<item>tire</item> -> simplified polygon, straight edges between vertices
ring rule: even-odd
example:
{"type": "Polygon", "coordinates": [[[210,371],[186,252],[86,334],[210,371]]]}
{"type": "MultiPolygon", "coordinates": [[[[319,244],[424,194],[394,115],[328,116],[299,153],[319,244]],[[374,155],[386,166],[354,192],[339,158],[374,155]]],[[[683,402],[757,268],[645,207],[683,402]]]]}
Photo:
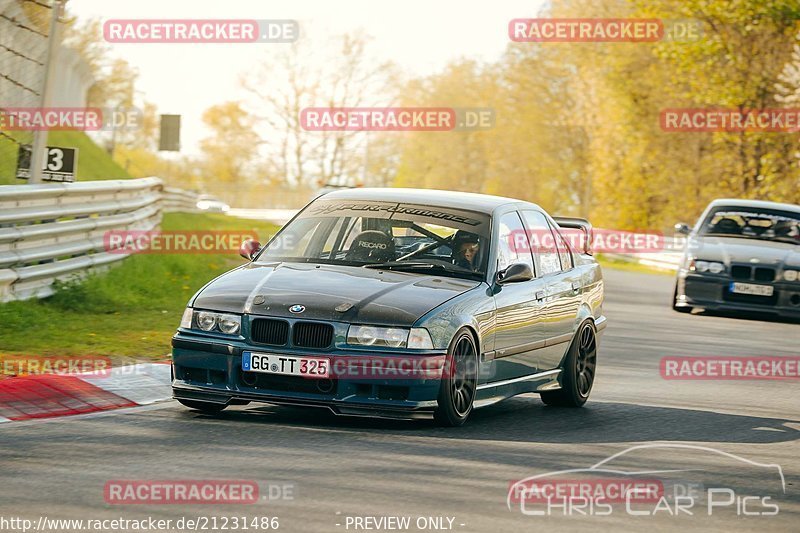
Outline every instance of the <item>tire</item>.
{"type": "Polygon", "coordinates": [[[677,312],[682,313],[692,313],[693,308],[689,306],[680,306],[682,307],[677,306],[677,283],[673,295],[672,309],[677,312]]]}
{"type": "Polygon", "coordinates": [[[540,393],[542,401],[547,405],[577,408],[583,406],[588,399],[593,385],[596,370],[597,338],[593,323],[585,320],[578,329],[568,351],[562,371],[562,389],[540,393]]]}
{"type": "Polygon", "coordinates": [[[179,403],[189,408],[210,414],[218,413],[225,409],[228,405],[209,402],[181,399],[177,399],[179,403]]]}
{"type": "Polygon", "coordinates": [[[476,342],[470,331],[463,327],[455,335],[449,347],[437,402],[438,406],[434,412],[434,418],[439,425],[446,427],[455,427],[463,425],[467,420],[473,409],[473,405],[477,388],[477,370],[478,360],[476,342]]]}

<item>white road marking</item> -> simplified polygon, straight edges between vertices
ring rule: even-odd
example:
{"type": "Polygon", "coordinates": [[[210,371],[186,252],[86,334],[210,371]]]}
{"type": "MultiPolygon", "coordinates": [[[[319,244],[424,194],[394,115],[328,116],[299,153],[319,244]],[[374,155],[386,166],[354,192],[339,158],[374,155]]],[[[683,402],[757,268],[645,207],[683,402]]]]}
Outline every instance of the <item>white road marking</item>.
{"type": "Polygon", "coordinates": [[[172,401],[163,401],[146,405],[106,410],[74,415],[70,415],[46,418],[41,418],[13,421],[8,422],[14,422],[0,426],[0,431],[14,428],[25,427],[33,425],[77,421],[92,418],[96,418],[131,414],[135,414],[140,412],[160,410],[176,406],[178,402],[172,401]]]}
{"type": "Polygon", "coordinates": [[[78,376],[83,380],[101,389],[141,405],[145,405],[171,398],[170,365],[161,363],[143,363],[113,368],[110,373],[102,374],[97,373],[78,376]]]}

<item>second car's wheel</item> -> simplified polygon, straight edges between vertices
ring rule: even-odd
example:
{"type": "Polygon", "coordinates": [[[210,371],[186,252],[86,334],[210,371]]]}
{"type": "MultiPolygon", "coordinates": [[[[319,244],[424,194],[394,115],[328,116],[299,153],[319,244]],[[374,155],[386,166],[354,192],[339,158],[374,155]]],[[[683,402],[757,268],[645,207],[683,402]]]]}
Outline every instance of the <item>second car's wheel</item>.
{"type": "Polygon", "coordinates": [[[592,388],[596,370],[597,340],[596,333],[592,322],[587,320],[581,324],[576,333],[566,357],[562,372],[562,389],[539,393],[544,404],[571,407],[581,407],[587,401],[592,388]]]}
{"type": "Polygon", "coordinates": [[[187,407],[207,413],[211,414],[220,412],[228,406],[226,404],[222,404],[209,402],[189,400],[182,399],[178,399],[178,402],[187,407]]]}
{"type": "Polygon", "coordinates": [[[438,406],[434,413],[434,417],[438,424],[449,427],[460,426],[464,424],[472,411],[477,387],[477,369],[478,361],[475,341],[469,330],[462,328],[455,336],[449,348],[437,402],[438,406]]]}
{"type": "Polygon", "coordinates": [[[682,313],[691,313],[693,308],[689,306],[677,306],[677,295],[678,297],[677,288],[677,284],[674,291],[673,298],[672,307],[674,311],[682,313]]]}

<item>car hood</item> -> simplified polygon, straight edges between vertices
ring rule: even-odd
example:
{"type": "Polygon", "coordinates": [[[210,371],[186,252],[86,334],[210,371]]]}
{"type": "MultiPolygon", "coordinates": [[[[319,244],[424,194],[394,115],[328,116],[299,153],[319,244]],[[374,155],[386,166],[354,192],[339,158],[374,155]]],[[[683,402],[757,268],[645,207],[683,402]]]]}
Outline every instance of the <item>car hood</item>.
{"type": "Polygon", "coordinates": [[[211,282],[198,293],[191,305],[196,308],[237,313],[283,317],[409,326],[430,310],[481,284],[476,281],[355,267],[298,263],[250,263],[225,274],[211,282]],[[302,313],[291,313],[288,308],[298,305],[306,307],[302,313]]]}
{"type": "Polygon", "coordinates": [[[756,263],[772,265],[800,266],[800,247],[789,243],[774,242],[770,241],[742,238],[704,236],[692,239],[688,247],[688,252],[695,257],[702,260],[719,261],[726,264],[737,263],[756,263]]]}

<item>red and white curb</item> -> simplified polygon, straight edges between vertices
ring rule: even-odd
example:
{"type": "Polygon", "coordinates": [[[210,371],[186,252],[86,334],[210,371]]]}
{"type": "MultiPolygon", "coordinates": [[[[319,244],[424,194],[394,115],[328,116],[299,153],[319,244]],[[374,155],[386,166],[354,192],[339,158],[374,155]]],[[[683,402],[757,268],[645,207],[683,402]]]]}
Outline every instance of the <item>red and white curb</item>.
{"type": "Polygon", "coordinates": [[[19,376],[0,379],[0,423],[6,422],[80,414],[149,404],[171,398],[171,388],[170,365],[162,363],[144,363],[113,368],[110,372],[65,375],[49,374],[19,376]]]}

